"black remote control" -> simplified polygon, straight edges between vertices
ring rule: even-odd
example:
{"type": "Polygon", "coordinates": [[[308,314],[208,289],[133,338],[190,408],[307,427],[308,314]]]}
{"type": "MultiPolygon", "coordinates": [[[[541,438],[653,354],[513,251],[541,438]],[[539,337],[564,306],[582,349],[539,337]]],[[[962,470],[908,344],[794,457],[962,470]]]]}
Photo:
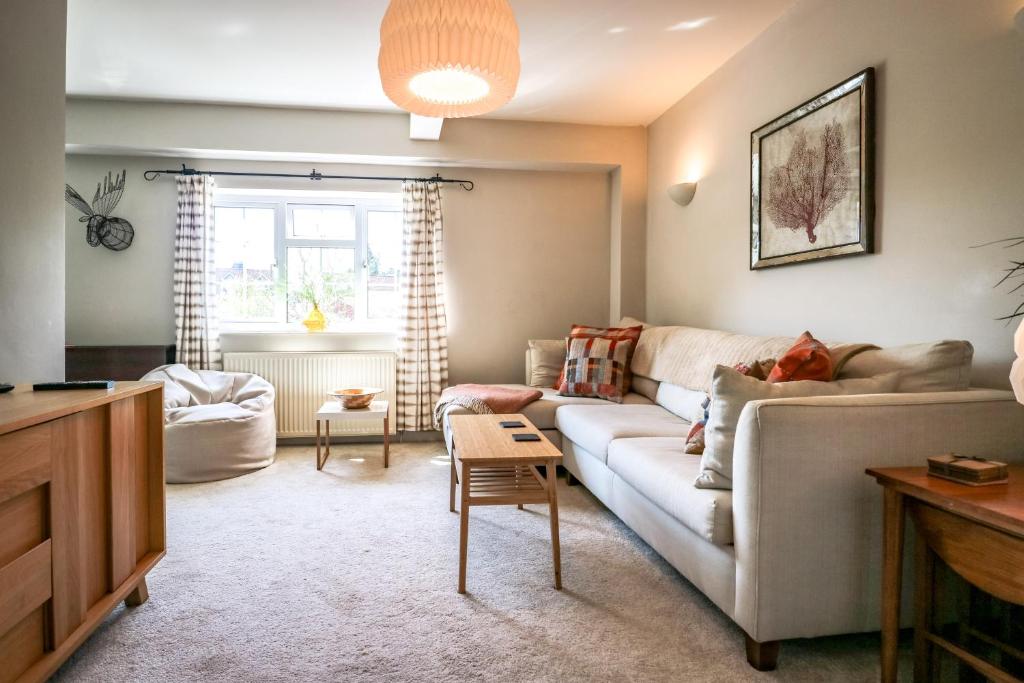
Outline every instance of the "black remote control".
{"type": "Polygon", "coordinates": [[[33,391],[50,391],[80,389],[101,389],[108,390],[114,388],[114,381],[108,380],[92,380],[88,381],[79,381],[39,383],[33,384],[33,391]]]}
{"type": "Polygon", "coordinates": [[[503,428],[524,428],[525,424],[519,421],[502,421],[498,424],[503,428]]]}
{"type": "Polygon", "coordinates": [[[542,440],[539,435],[532,433],[516,433],[512,435],[515,442],[534,442],[542,440]]]}

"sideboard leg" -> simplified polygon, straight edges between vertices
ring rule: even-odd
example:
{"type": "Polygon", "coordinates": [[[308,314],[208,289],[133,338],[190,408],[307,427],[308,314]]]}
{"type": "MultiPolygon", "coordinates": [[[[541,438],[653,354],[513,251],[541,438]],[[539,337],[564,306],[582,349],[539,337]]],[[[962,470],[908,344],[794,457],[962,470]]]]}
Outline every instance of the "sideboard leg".
{"type": "Polygon", "coordinates": [[[780,648],[780,641],[774,641],[758,642],[745,633],[746,645],[746,654],[748,663],[755,669],[759,671],[770,671],[775,670],[780,648]]]}
{"type": "Polygon", "coordinates": [[[134,590],[126,596],[125,601],[126,606],[131,607],[136,607],[147,601],[149,597],[147,584],[144,576],[136,586],[134,590]]]}

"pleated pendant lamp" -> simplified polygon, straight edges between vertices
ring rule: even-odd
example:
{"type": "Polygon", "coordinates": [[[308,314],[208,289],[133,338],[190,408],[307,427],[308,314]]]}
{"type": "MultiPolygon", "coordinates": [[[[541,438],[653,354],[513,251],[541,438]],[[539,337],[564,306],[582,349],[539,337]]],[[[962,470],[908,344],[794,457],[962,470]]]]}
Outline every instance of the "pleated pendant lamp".
{"type": "Polygon", "coordinates": [[[508,0],[391,0],[381,25],[378,65],[383,88],[389,99],[402,109],[421,116],[451,118],[474,116],[490,112],[507,103],[515,93],[520,71],[518,27],[508,0]]]}

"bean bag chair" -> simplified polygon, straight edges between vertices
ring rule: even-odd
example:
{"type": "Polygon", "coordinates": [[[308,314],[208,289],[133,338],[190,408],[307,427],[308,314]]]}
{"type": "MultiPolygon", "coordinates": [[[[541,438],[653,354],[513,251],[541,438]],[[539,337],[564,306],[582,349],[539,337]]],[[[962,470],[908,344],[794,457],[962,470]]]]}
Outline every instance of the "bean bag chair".
{"type": "Polygon", "coordinates": [[[254,374],[199,370],[194,371],[181,364],[160,366],[146,374],[142,380],[162,381],[164,385],[165,447],[166,479],[167,483],[187,483],[211,481],[235,477],[266,467],[274,461],[276,449],[275,389],[267,380],[254,374]]]}

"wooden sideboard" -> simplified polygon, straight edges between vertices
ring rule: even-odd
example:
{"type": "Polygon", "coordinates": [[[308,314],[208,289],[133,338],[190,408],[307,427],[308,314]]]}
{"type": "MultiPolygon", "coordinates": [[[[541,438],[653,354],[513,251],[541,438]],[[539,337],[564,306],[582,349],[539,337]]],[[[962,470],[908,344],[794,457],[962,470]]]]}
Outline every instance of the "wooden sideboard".
{"type": "Polygon", "coordinates": [[[75,651],[121,600],[134,607],[148,599],[145,575],[165,554],[165,518],[162,383],[118,382],[113,390],[34,392],[26,385],[0,396],[0,683],[45,680],[75,651]]]}

